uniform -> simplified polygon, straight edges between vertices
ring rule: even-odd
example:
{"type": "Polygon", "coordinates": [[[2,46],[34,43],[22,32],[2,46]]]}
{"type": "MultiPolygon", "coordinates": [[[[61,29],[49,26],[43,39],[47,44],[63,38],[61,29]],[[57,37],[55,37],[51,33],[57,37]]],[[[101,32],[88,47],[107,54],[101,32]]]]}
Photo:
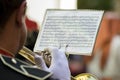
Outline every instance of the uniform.
{"type": "Polygon", "coordinates": [[[47,80],[45,79],[50,80],[49,78],[52,74],[51,73],[40,69],[29,64],[18,59],[17,59],[7,56],[2,55],[1,51],[0,54],[0,79],[3,80],[10,80],[8,79],[13,80],[47,80]]]}

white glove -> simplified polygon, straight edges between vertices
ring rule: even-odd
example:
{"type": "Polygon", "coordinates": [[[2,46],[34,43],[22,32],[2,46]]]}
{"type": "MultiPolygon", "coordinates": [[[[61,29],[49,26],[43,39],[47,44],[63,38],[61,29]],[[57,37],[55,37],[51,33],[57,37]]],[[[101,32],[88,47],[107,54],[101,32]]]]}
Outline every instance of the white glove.
{"type": "Polygon", "coordinates": [[[53,73],[52,78],[62,80],[70,80],[70,78],[71,76],[69,67],[67,58],[66,57],[65,52],[61,50],[56,48],[52,48],[51,50],[51,54],[52,58],[50,67],[48,68],[45,63],[42,57],[43,56],[35,55],[35,60],[36,64],[42,68],[42,69],[53,73]]]}

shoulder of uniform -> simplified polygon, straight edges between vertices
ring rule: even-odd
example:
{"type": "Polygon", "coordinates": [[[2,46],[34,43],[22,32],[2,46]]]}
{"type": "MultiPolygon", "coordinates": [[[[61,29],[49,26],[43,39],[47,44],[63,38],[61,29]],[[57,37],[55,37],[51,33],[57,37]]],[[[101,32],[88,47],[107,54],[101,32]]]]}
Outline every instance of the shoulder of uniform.
{"type": "Polygon", "coordinates": [[[29,64],[25,62],[18,59],[5,56],[1,55],[0,54],[0,59],[5,66],[7,66],[12,69],[18,72],[19,73],[29,77],[31,77],[35,79],[42,80],[46,79],[52,75],[52,73],[42,70],[39,68],[29,64]]]}

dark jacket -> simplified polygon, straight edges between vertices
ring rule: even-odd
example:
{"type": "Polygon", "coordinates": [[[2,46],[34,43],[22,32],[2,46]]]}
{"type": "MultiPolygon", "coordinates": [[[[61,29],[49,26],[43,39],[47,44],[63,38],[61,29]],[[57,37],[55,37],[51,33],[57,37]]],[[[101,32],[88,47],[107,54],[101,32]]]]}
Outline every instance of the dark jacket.
{"type": "Polygon", "coordinates": [[[51,79],[49,79],[47,78],[51,76],[51,73],[47,72],[37,68],[32,67],[32,66],[20,61],[21,60],[15,59],[16,63],[13,63],[15,62],[11,60],[13,59],[5,56],[0,55],[0,79],[3,80],[39,80],[37,79],[42,80],[48,79],[49,80],[51,79]],[[22,69],[21,67],[22,65],[22,69]]]}

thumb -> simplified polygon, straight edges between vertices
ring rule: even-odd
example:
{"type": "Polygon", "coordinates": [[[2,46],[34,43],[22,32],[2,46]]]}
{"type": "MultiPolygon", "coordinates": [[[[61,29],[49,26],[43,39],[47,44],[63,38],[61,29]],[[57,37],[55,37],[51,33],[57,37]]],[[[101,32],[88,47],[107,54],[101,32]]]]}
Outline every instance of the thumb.
{"type": "Polygon", "coordinates": [[[44,70],[49,71],[48,68],[45,63],[44,58],[43,60],[42,56],[36,54],[34,57],[36,65],[40,67],[40,68],[44,70]]]}
{"type": "Polygon", "coordinates": [[[59,60],[60,56],[58,48],[54,47],[51,47],[49,48],[51,52],[51,57],[52,57],[51,61],[51,65],[54,64],[56,64],[59,60]]]}

